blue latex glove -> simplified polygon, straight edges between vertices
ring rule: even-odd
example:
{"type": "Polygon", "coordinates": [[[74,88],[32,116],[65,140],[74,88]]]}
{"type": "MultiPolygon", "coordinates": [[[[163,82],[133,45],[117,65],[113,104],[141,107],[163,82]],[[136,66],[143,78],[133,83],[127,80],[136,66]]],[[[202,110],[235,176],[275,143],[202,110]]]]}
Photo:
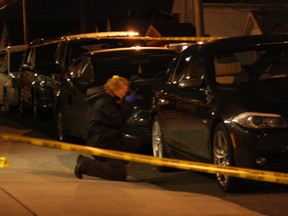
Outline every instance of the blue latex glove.
{"type": "Polygon", "coordinates": [[[132,91],[130,93],[126,95],[124,100],[127,102],[134,104],[135,104],[137,100],[136,97],[136,93],[132,91]]]}

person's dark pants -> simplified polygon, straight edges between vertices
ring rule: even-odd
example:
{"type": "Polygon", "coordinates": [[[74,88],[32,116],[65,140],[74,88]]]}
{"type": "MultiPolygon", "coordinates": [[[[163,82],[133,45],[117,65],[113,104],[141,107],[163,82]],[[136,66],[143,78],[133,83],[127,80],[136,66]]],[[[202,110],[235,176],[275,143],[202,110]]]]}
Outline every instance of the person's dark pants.
{"type": "MultiPolygon", "coordinates": [[[[126,168],[127,162],[122,160],[110,158],[105,158],[101,157],[93,156],[93,158],[85,156],[84,156],[81,161],[81,167],[83,170],[84,174],[110,180],[124,181],[127,177],[127,172],[126,168]]],[[[140,147],[140,143],[139,139],[134,137],[124,136],[123,141],[125,145],[122,151],[134,153],[138,152],[140,147]]]]}
{"type": "Polygon", "coordinates": [[[126,180],[127,175],[126,166],[126,161],[119,160],[115,159],[107,159],[104,163],[102,160],[102,162],[92,158],[84,156],[82,164],[83,164],[83,168],[84,174],[101,178],[109,180],[113,180],[122,181],[126,180]]]}

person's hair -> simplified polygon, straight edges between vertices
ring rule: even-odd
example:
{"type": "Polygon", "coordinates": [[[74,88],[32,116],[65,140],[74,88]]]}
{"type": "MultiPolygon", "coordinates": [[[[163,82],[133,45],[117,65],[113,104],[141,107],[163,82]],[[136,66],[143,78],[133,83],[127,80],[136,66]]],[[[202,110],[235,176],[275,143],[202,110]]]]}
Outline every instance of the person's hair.
{"type": "Polygon", "coordinates": [[[105,92],[106,92],[112,96],[115,96],[113,92],[118,90],[122,88],[125,84],[125,86],[129,86],[129,81],[125,78],[117,76],[113,76],[112,78],[108,79],[104,86],[104,88],[105,92]]]}

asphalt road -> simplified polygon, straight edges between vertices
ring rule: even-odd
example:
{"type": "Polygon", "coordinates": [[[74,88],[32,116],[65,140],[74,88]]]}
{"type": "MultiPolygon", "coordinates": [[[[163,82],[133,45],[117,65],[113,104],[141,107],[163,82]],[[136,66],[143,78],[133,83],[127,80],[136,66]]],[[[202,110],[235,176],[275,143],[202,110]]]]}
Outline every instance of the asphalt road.
{"type": "MultiPolygon", "coordinates": [[[[168,173],[161,173],[153,166],[145,164],[135,163],[130,163],[129,168],[129,175],[139,182],[147,183],[161,189],[161,190],[192,194],[207,195],[231,203],[236,204],[246,209],[258,212],[261,215],[277,216],[284,215],[288,210],[287,200],[288,196],[288,186],[286,185],[262,183],[258,182],[248,186],[241,192],[234,194],[223,193],[218,187],[213,175],[208,175],[208,174],[184,171],[180,171],[168,173]]],[[[8,115],[0,112],[0,125],[11,128],[16,131],[25,129],[29,131],[25,135],[39,138],[50,139],[54,139],[55,135],[52,122],[47,118],[46,120],[36,121],[29,117],[23,117],[18,114],[8,115]]],[[[223,215],[227,215],[224,212],[223,215]]]]}

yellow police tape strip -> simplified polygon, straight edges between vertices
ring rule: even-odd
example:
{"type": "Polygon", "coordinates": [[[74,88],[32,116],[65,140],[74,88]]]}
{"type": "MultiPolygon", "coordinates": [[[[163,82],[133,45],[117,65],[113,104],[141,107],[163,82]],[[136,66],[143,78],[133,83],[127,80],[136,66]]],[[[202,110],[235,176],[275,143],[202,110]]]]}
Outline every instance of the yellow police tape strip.
{"type": "Polygon", "coordinates": [[[98,38],[113,39],[120,39],[131,40],[135,40],[154,41],[162,41],[187,42],[207,41],[211,41],[221,39],[225,37],[159,37],[141,36],[109,36],[102,36],[98,38]]]}
{"type": "Polygon", "coordinates": [[[244,168],[232,167],[224,167],[211,164],[196,162],[181,160],[166,158],[158,158],[151,156],[117,151],[107,150],[92,147],[84,146],[56,141],[34,138],[22,136],[11,134],[0,134],[0,138],[7,140],[21,142],[39,146],[84,153],[91,155],[93,155],[124,160],[134,162],[144,163],[159,166],[163,166],[186,170],[190,170],[199,172],[203,172],[213,174],[219,173],[230,176],[234,177],[268,182],[284,184],[288,184],[288,174],[279,172],[263,171],[244,168]]]}

